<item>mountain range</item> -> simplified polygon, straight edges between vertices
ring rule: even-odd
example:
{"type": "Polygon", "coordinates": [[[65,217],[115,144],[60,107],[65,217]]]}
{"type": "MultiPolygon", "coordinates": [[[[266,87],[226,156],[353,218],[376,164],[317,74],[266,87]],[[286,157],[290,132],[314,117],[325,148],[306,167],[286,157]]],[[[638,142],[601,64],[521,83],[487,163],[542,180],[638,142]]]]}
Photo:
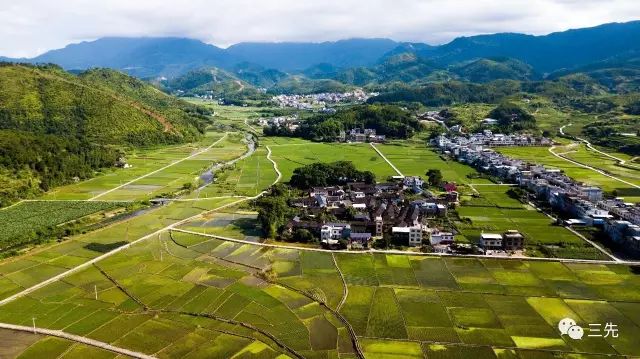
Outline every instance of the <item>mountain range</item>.
{"type": "MultiPolygon", "coordinates": [[[[95,67],[105,67],[120,70],[140,78],[166,78],[170,82],[185,75],[189,78],[176,81],[189,83],[194,72],[216,72],[221,80],[210,83],[208,87],[224,82],[229,87],[285,88],[277,84],[303,83],[307,88],[318,88],[317,80],[331,80],[347,85],[360,86],[393,82],[438,81],[454,79],[475,82],[486,82],[498,79],[532,80],[574,72],[583,69],[639,67],[640,59],[640,20],[626,23],[614,23],[538,36],[510,33],[461,37],[443,45],[435,46],[419,43],[399,42],[387,39],[355,39],[318,43],[240,43],[224,49],[197,40],[182,38],[106,38],[69,45],[63,49],[53,50],[31,59],[4,59],[8,61],[36,63],[55,63],[68,70],[83,70],[95,67]],[[229,86],[242,82],[250,86],[229,86]]],[[[202,88],[206,83],[186,89],[202,88]]]]}

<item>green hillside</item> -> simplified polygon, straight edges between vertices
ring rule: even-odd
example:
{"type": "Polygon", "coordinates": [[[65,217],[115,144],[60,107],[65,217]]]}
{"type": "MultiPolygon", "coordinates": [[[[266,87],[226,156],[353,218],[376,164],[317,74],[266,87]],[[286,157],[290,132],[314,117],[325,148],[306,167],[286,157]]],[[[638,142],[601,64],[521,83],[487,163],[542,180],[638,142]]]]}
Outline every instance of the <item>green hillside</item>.
{"type": "Polygon", "coordinates": [[[0,72],[0,128],[5,129],[22,130],[28,132],[66,136],[79,137],[102,144],[116,144],[147,145],[188,141],[198,138],[204,129],[205,116],[199,113],[197,107],[175,99],[157,90],[143,82],[112,70],[92,70],[75,77],[53,66],[39,67],[16,65],[2,65],[0,72]]]}
{"type": "Polygon", "coordinates": [[[55,66],[38,66],[3,64],[0,68],[0,189],[0,206],[21,198],[31,196],[55,186],[92,176],[97,169],[113,166],[124,147],[177,143],[195,140],[202,135],[207,121],[206,111],[195,106],[169,96],[141,81],[112,70],[92,70],[77,76],[67,73],[55,66]]]}
{"type": "Polygon", "coordinates": [[[466,63],[456,65],[451,67],[450,70],[461,78],[473,82],[489,82],[498,79],[527,80],[533,79],[535,76],[533,69],[531,66],[515,59],[503,58],[492,58],[488,59],[480,59],[466,63]]]}

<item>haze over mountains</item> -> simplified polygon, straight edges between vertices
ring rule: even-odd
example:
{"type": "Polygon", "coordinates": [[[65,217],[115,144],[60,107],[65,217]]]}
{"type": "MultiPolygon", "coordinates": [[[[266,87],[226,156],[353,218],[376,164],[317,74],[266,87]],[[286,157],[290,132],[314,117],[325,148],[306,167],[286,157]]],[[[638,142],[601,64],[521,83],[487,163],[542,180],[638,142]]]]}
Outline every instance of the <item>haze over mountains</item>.
{"type": "Polygon", "coordinates": [[[312,81],[323,79],[333,87],[339,84],[360,86],[392,82],[459,80],[477,82],[486,82],[498,79],[533,80],[555,74],[601,68],[622,67],[640,68],[640,21],[615,23],[539,36],[510,33],[461,37],[439,47],[420,43],[404,43],[386,39],[355,39],[321,43],[242,43],[223,49],[197,40],[181,38],[106,38],[70,45],[62,49],[50,51],[31,59],[14,59],[13,61],[37,63],[55,63],[68,70],[83,70],[95,67],[106,67],[121,70],[139,78],[165,77],[170,80],[186,76],[180,83],[192,83],[196,77],[195,86],[185,89],[201,88],[207,78],[218,84],[241,88],[245,85],[268,88],[287,88],[292,84],[312,89],[318,85],[312,81]]]}

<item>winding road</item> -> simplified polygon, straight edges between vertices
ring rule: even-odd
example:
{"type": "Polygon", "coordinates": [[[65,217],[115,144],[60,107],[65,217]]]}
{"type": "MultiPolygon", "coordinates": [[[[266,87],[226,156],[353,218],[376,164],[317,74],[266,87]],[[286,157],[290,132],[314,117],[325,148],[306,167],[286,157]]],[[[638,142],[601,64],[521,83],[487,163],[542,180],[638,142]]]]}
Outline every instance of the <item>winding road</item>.
{"type": "MultiPolygon", "coordinates": [[[[553,151],[558,147],[553,146],[549,148],[549,152],[556,157],[573,164],[593,171],[607,177],[635,188],[640,189],[640,185],[635,184],[612,175],[604,171],[599,169],[576,161],[568,158],[558,153],[553,151]]],[[[575,137],[578,140],[586,144],[589,148],[593,149],[597,152],[605,155],[610,158],[620,161],[616,156],[612,156],[594,148],[591,143],[586,140],[575,137]]],[[[564,132],[565,128],[572,124],[561,126],[560,131],[561,134],[566,136],[564,132]]]]}

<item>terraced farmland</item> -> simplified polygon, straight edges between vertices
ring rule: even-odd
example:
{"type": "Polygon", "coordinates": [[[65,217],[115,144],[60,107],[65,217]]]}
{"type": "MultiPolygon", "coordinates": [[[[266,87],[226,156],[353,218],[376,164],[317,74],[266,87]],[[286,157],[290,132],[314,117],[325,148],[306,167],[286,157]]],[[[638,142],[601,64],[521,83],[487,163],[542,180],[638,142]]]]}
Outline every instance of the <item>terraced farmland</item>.
{"type": "MultiPolygon", "coordinates": [[[[267,358],[282,356],[354,358],[361,349],[366,357],[466,357],[497,358],[509,353],[514,357],[526,358],[553,355],[564,357],[577,353],[591,357],[601,356],[618,357],[637,354],[640,348],[634,338],[640,334],[640,277],[628,266],[609,264],[568,264],[540,261],[457,258],[380,254],[337,254],[265,247],[224,241],[209,237],[173,231],[138,244],[93,266],[3,306],[0,321],[28,325],[34,315],[39,327],[60,329],[162,358],[257,356],[267,358]],[[556,328],[558,320],[567,316],[582,324],[614,321],[622,334],[617,338],[585,338],[578,342],[560,334],[556,328]],[[339,308],[344,290],[341,272],[347,285],[348,293],[343,307],[339,308]]],[[[41,339],[33,348],[44,347],[53,350],[49,339],[41,339]]]]}

